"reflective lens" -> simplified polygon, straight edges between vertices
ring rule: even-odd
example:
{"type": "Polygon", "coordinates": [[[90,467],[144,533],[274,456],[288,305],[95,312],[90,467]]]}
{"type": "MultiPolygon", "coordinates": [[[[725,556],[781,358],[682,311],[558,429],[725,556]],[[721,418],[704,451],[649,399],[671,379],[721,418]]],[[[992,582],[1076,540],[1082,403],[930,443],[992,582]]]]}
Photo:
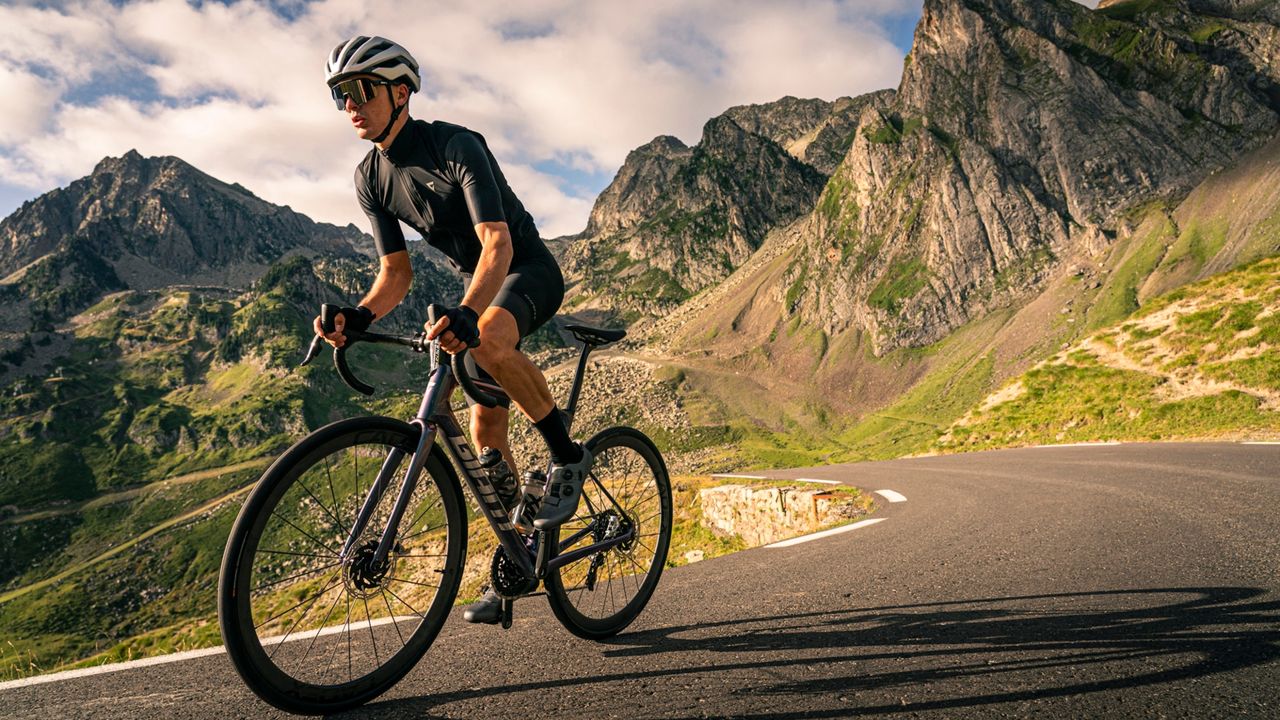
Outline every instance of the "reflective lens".
{"type": "Polygon", "coordinates": [[[376,83],[366,78],[358,78],[340,82],[331,87],[331,91],[337,110],[344,110],[347,96],[358,106],[365,104],[374,97],[376,85],[382,85],[388,83],[376,83]]]}

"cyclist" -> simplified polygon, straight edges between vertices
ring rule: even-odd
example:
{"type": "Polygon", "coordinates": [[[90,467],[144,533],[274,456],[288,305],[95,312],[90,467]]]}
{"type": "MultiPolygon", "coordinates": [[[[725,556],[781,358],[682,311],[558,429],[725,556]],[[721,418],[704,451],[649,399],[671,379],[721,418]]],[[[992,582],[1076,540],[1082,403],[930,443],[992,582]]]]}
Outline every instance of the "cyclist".
{"type": "MultiPolygon", "coordinates": [[[[500,386],[534,424],[550,449],[552,464],[549,486],[532,525],[538,529],[554,528],[572,516],[581,498],[583,480],[594,462],[590,452],[571,439],[541,371],[519,350],[520,340],[552,318],[563,300],[564,286],[559,266],[540,238],[532,218],[511,189],[482,136],[459,125],[411,119],[406,110],[411,94],[420,89],[418,64],[406,49],[382,37],[359,35],[337,45],[327,57],[326,80],[338,109],[345,111],[358,136],[375,144],[356,169],[355,184],[359,202],[370,219],[380,260],[379,273],[370,291],[355,308],[342,308],[333,333],[324,333],[317,316],[314,330],[336,347],[345,343],[344,329],[365,330],[375,319],[384,317],[404,299],[412,281],[412,268],[399,222],[403,221],[444,254],[465,279],[464,298],[426,330],[447,352],[456,354],[477,338],[480,342],[467,357],[474,377],[500,386]]],[[[514,475],[517,469],[508,444],[509,407],[486,408],[468,397],[474,445],[498,449],[514,475]]],[[[469,622],[498,623],[501,599],[491,591],[463,614],[469,622]]]]}

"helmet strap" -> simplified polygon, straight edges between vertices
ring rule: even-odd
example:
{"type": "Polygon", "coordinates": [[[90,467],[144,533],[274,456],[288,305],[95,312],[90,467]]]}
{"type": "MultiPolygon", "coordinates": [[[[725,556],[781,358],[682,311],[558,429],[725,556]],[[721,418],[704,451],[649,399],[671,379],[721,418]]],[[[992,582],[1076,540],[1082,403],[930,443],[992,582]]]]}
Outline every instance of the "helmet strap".
{"type": "Polygon", "coordinates": [[[388,85],[388,96],[393,105],[393,109],[389,119],[382,132],[370,141],[376,144],[382,142],[390,133],[403,109],[407,106],[407,102],[403,105],[395,106],[394,95],[394,85],[388,85]]]}

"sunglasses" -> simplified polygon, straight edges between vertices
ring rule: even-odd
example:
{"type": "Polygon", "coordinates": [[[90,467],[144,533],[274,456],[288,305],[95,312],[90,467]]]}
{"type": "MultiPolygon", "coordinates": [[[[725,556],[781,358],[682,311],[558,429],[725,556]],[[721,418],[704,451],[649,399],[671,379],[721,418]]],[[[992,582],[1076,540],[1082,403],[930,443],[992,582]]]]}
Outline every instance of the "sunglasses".
{"type": "Polygon", "coordinates": [[[346,100],[348,96],[358,107],[373,99],[376,86],[381,85],[391,86],[389,82],[381,81],[373,81],[367,78],[358,78],[339,82],[331,87],[331,93],[338,110],[345,110],[346,100]]]}

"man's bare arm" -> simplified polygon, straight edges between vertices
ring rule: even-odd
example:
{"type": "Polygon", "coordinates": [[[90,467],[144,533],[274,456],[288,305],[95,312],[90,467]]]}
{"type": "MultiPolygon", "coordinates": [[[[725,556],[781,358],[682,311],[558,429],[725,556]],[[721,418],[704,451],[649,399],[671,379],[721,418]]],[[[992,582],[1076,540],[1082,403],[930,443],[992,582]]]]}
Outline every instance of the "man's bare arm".
{"type": "Polygon", "coordinates": [[[411,262],[407,251],[399,251],[383,256],[380,261],[379,273],[371,289],[360,304],[370,309],[377,318],[383,318],[397,306],[406,296],[412,284],[413,274],[411,262]]]}
{"type": "Polygon", "coordinates": [[[461,304],[473,309],[478,315],[483,313],[496,296],[508,273],[513,255],[511,236],[506,222],[485,222],[475,225],[475,231],[483,246],[471,285],[461,304]]]}

